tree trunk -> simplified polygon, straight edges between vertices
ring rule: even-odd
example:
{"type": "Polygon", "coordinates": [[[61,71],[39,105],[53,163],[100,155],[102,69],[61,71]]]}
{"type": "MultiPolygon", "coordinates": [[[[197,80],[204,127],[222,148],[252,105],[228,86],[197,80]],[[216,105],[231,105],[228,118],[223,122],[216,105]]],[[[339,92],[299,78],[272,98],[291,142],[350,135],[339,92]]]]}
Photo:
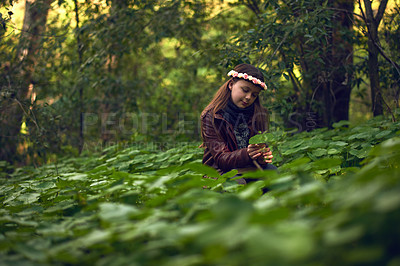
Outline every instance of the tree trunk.
{"type": "Polygon", "coordinates": [[[333,99],[332,114],[332,122],[336,122],[349,119],[349,108],[351,92],[352,87],[351,86],[353,59],[353,46],[350,38],[352,38],[352,33],[346,40],[346,32],[350,33],[353,27],[353,22],[354,0],[343,0],[341,1],[334,1],[334,7],[338,10],[342,10],[335,13],[336,26],[333,32],[332,43],[333,65],[332,82],[331,86],[334,95],[333,99]]]}
{"type": "MultiPolygon", "coordinates": [[[[372,109],[374,116],[377,116],[383,114],[383,100],[380,87],[379,74],[378,56],[379,52],[378,47],[380,44],[378,33],[378,28],[381,21],[387,5],[388,0],[383,0],[381,1],[377,12],[375,16],[374,16],[370,0],[364,0],[365,14],[363,13],[363,17],[368,29],[368,69],[370,82],[372,109]]],[[[359,1],[360,8],[362,12],[363,12],[361,5],[360,0],[359,1]]]]}
{"type": "MultiPolygon", "coordinates": [[[[100,108],[101,112],[102,122],[101,137],[103,144],[105,144],[113,139],[116,139],[118,134],[117,124],[115,115],[118,111],[122,110],[121,103],[118,99],[118,95],[115,95],[110,91],[106,91],[100,108]],[[110,124],[110,128],[106,127],[110,124]]],[[[118,38],[116,38],[111,40],[111,48],[109,51],[107,64],[105,66],[108,73],[108,77],[113,80],[113,86],[118,86],[118,83],[116,81],[121,79],[121,69],[120,65],[122,57],[122,54],[117,52],[120,48],[119,49],[120,44],[118,38]]],[[[123,14],[124,10],[128,7],[128,0],[111,0],[111,6],[110,13],[111,23],[114,23],[116,28],[120,27],[124,20],[123,14]]],[[[111,32],[112,36],[118,35],[117,32],[111,32]]],[[[107,88],[109,90],[112,88],[107,88]]]]}
{"type": "Polygon", "coordinates": [[[370,81],[371,100],[372,106],[373,115],[375,116],[382,115],[383,113],[383,105],[382,96],[380,92],[379,72],[378,59],[378,52],[372,40],[368,40],[368,70],[370,81]]]}
{"type": "Polygon", "coordinates": [[[308,66],[314,66],[308,71],[312,71],[307,75],[312,77],[311,79],[310,86],[314,91],[315,98],[319,104],[315,106],[310,106],[311,113],[317,115],[317,121],[318,127],[329,127],[335,122],[349,119],[349,105],[350,101],[353,58],[352,34],[353,22],[352,14],[354,10],[354,4],[353,0],[345,0],[335,1],[331,0],[327,5],[335,11],[332,18],[332,25],[331,32],[324,47],[320,47],[314,48],[323,50],[322,59],[323,63],[308,62],[308,66]]]}
{"type": "MultiPolygon", "coordinates": [[[[84,144],[84,107],[83,90],[83,86],[80,84],[78,84],[79,88],[79,115],[80,119],[79,126],[78,149],[80,155],[82,151],[84,144]]],[[[77,43],[78,63],[79,65],[78,69],[78,73],[82,72],[81,71],[81,66],[83,62],[83,51],[82,49],[83,47],[80,36],[81,35],[80,30],[80,25],[79,10],[78,1],[74,0],[74,6],[76,25],[76,39],[77,43]]]]}
{"type": "MultiPolygon", "coordinates": [[[[319,127],[329,127],[335,122],[349,119],[349,108],[351,89],[351,81],[353,65],[353,46],[352,39],[353,23],[352,14],[354,11],[354,0],[344,0],[336,1],[330,0],[327,4],[328,10],[332,10],[331,25],[324,25],[325,29],[329,32],[326,37],[318,42],[307,42],[307,39],[302,36],[297,37],[296,47],[298,52],[302,75],[302,92],[296,92],[293,97],[298,104],[295,111],[297,115],[296,124],[300,126],[300,130],[305,130],[309,131],[319,127]],[[314,50],[314,54],[309,53],[314,50]]],[[[325,1],[320,1],[321,6],[325,1]]],[[[293,82],[295,88],[298,86],[293,82]]]]}
{"type": "Polygon", "coordinates": [[[23,25],[23,30],[21,34],[17,50],[16,57],[7,74],[4,74],[4,83],[9,84],[8,88],[9,92],[7,98],[3,100],[0,106],[1,111],[0,118],[1,123],[0,128],[0,144],[1,148],[0,155],[0,160],[5,160],[12,163],[16,157],[19,135],[20,135],[22,120],[24,115],[28,114],[30,102],[30,89],[33,85],[33,75],[37,61],[37,54],[41,46],[41,41],[45,28],[48,12],[51,4],[53,0],[26,0],[25,7],[25,13],[23,25]]]}

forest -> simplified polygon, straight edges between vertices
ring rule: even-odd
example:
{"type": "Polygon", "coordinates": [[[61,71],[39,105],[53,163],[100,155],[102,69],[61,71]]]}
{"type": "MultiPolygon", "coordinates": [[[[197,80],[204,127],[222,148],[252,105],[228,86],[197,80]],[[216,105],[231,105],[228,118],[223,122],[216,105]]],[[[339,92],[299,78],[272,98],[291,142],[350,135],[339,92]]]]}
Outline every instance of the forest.
{"type": "Polygon", "coordinates": [[[0,261],[0,265],[331,265],[400,265],[400,70],[400,1],[396,0],[222,0],[218,1],[206,0],[0,0],[0,261]],[[278,171],[254,171],[243,175],[259,180],[243,186],[235,182],[236,169],[222,175],[202,163],[200,114],[221,85],[228,80],[227,72],[240,63],[250,63],[261,69],[268,89],[259,95],[269,115],[269,129],[251,138],[250,143],[269,143],[278,171]]]}

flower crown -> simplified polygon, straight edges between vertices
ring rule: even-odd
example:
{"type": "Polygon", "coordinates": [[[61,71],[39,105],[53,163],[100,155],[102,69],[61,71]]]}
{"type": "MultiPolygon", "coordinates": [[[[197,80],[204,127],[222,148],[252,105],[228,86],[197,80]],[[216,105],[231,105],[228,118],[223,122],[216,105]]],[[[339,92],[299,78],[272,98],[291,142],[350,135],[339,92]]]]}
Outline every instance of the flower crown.
{"type": "Polygon", "coordinates": [[[262,90],[267,90],[267,85],[259,79],[251,76],[246,73],[239,73],[236,71],[232,70],[226,75],[233,77],[235,77],[245,79],[250,81],[257,85],[259,85],[264,89],[262,90]]]}

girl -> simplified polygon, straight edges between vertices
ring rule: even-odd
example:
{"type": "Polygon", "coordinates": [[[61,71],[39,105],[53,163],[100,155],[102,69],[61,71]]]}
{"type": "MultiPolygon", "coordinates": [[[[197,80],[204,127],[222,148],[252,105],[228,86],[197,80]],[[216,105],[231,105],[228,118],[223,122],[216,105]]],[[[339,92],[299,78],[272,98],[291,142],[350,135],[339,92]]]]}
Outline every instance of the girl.
{"type": "MultiPolygon", "coordinates": [[[[264,80],[262,72],[257,68],[249,64],[240,64],[227,74],[232,77],[220,87],[211,101],[201,114],[201,131],[203,142],[202,147],[205,147],[203,158],[203,163],[216,169],[222,174],[233,169],[238,169],[239,173],[252,169],[260,168],[265,169],[277,169],[271,164],[273,156],[270,150],[265,144],[249,145],[249,139],[259,131],[263,132],[268,129],[268,115],[266,111],[262,106],[258,97],[260,92],[267,89],[264,80]]],[[[245,179],[238,182],[245,184],[245,179]]]]}

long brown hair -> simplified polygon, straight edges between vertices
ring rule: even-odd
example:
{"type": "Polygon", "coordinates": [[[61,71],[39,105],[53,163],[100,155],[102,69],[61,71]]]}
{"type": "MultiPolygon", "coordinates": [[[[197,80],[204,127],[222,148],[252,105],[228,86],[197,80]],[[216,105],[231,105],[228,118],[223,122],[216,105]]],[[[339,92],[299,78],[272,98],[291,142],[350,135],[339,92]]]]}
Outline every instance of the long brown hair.
{"type": "MultiPolygon", "coordinates": [[[[212,117],[212,123],[214,127],[214,115],[219,111],[225,108],[228,102],[231,97],[231,91],[229,88],[229,83],[236,83],[240,78],[231,78],[222,85],[215,94],[213,98],[209,104],[204,109],[201,114],[201,122],[209,111],[211,111],[212,117]]],[[[257,97],[254,102],[254,112],[252,124],[253,129],[258,132],[259,131],[263,132],[268,130],[268,118],[269,118],[267,110],[261,104],[259,97],[257,97]]],[[[264,78],[262,72],[257,68],[249,64],[239,64],[233,69],[240,73],[247,73],[247,74],[257,78],[264,82],[264,78]]],[[[203,131],[202,134],[203,137],[203,131]]]]}

